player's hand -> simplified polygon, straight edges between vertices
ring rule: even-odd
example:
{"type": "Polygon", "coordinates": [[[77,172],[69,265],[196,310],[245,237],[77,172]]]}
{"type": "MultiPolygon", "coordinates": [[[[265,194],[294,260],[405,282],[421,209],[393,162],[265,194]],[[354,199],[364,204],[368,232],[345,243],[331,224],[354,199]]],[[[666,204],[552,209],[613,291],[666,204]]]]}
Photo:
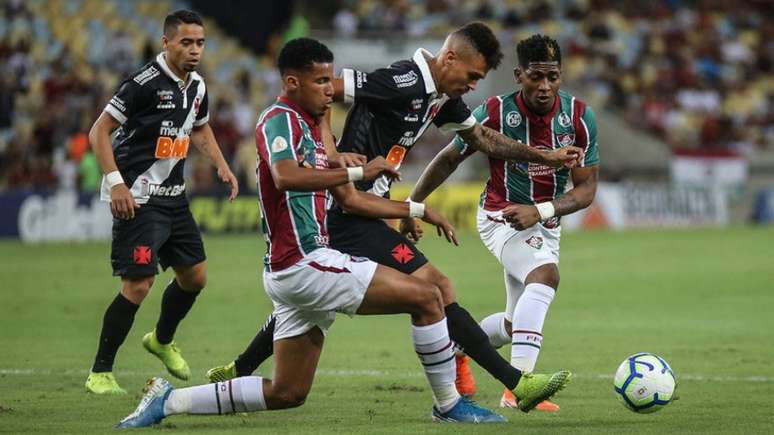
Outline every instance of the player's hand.
{"type": "Polygon", "coordinates": [[[515,230],[524,230],[534,225],[540,221],[540,215],[537,208],[533,205],[513,204],[504,208],[502,212],[502,216],[515,230]]]}
{"type": "Polygon", "coordinates": [[[423,230],[421,224],[415,219],[411,217],[405,217],[400,220],[399,228],[399,232],[412,242],[416,243],[422,238],[423,234],[423,230]]]}
{"type": "Polygon", "coordinates": [[[456,246],[459,246],[453,226],[448,221],[445,217],[426,206],[424,216],[422,219],[423,221],[436,226],[438,236],[444,235],[448,242],[452,243],[456,246]]]}
{"type": "Polygon", "coordinates": [[[578,165],[583,161],[584,155],[583,149],[573,146],[566,146],[558,149],[547,152],[544,155],[544,163],[549,166],[557,168],[561,167],[572,168],[578,165]]]}
{"type": "Polygon", "coordinates": [[[400,180],[400,174],[394,166],[388,162],[383,156],[378,156],[367,163],[364,167],[364,171],[363,180],[374,180],[383,174],[392,179],[400,180]]]}
{"type": "Polygon", "coordinates": [[[119,219],[133,219],[135,215],[135,209],[139,209],[140,205],[136,203],[135,199],[127,187],[123,182],[112,187],[110,192],[111,202],[111,211],[113,216],[119,219]]]}
{"type": "Polygon", "coordinates": [[[239,191],[238,182],[235,176],[227,165],[222,166],[217,168],[217,174],[219,179],[224,183],[230,185],[231,191],[229,195],[229,201],[233,201],[237,196],[239,191]]]}
{"type": "Polygon", "coordinates": [[[342,168],[362,166],[366,165],[368,159],[364,155],[356,153],[341,152],[337,154],[334,158],[329,161],[331,164],[331,168],[342,168]]]}

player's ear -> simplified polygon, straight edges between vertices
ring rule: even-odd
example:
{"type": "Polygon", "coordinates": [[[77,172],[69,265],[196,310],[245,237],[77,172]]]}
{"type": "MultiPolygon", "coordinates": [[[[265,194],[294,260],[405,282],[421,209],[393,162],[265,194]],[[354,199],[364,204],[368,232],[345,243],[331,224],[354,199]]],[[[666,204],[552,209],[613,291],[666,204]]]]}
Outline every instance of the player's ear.
{"type": "Polygon", "coordinates": [[[522,76],[522,71],[520,67],[516,67],[513,71],[515,82],[516,80],[516,83],[520,84],[522,83],[521,74],[522,76]]]}
{"type": "Polygon", "coordinates": [[[169,42],[169,40],[166,35],[162,35],[161,39],[162,47],[165,51],[167,47],[167,45],[169,42]]]}
{"type": "Polygon", "coordinates": [[[298,76],[291,74],[287,74],[283,79],[286,89],[290,91],[295,91],[299,88],[299,84],[300,85],[298,76]]]}

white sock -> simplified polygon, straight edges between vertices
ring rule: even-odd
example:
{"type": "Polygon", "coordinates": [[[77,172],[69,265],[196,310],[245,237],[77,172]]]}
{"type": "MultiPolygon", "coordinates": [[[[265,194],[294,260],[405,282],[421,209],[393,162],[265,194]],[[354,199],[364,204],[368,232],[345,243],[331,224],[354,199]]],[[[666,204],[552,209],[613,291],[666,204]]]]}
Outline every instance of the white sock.
{"type": "Polygon", "coordinates": [[[456,404],[460,397],[455,387],[456,369],[454,347],[449,337],[446,320],[445,318],[434,324],[423,326],[412,325],[412,336],[414,347],[422,365],[434,396],[436,407],[442,412],[446,412],[456,404]]]}
{"type": "Polygon", "coordinates": [[[495,313],[483,319],[480,323],[482,330],[486,333],[489,338],[490,343],[494,348],[498,349],[511,342],[511,336],[510,332],[506,330],[504,322],[505,318],[505,312],[498,312],[500,313],[495,313]]]}
{"type": "Polygon", "coordinates": [[[526,286],[524,292],[519,299],[514,310],[511,357],[511,365],[526,373],[531,373],[534,369],[542,344],[542,329],[547,312],[555,293],[554,289],[546,285],[538,283],[531,283],[526,286]]]}
{"type": "Polygon", "coordinates": [[[164,406],[165,415],[184,414],[232,414],[238,412],[250,412],[262,410],[266,410],[266,405],[263,393],[263,379],[258,376],[248,376],[233,379],[228,381],[185,388],[175,389],[171,392],[164,406]]]}

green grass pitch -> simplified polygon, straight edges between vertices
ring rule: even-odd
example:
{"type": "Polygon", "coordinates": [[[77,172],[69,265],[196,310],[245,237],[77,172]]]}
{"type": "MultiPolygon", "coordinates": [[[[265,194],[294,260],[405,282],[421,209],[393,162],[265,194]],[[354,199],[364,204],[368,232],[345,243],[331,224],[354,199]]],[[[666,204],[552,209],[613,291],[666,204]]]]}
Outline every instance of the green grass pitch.
{"type": "MultiPolygon", "coordinates": [[[[412,350],[407,316],[349,318],[341,315],[330,332],[312,391],[302,409],[231,416],[176,416],[163,421],[162,433],[516,433],[520,434],[575,433],[601,434],[772,433],[774,426],[774,228],[724,229],[565,233],[562,244],[562,283],[544,328],[545,340],[537,370],[571,369],[576,376],[570,386],[555,398],[562,408],[558,414],[503,412],[511,421],[502,426],[445,426],[429,421],[431,396],[412,350]],[[623,408],[612,393],[612,376],[620,361],[639,350],[657,353],[670,362],[678,377],[682,398],[654,415],[637,415],[623,408]]],[[[135,408],[145,378],[165,374],[159,362],[143,350],[139,339],[156,324],[161,290],[171,275],[160,275],[117,359],[116,376],[129,395],[118,397],[97,397],[84,393],[83,383],[95,352],[103,311],[118,289],[118,281],[110,276],[107,243],[26,246],[15,242],[1,242],[0,255],[0,433],[111,433],[112,425],[135,408]]],[[[209,285],[176,335],[195,377],[188,385],[203,383],[206,368],[229,361],[240,351],[269,312],[271,304],[260,286],[260,260],[265,248],[258,235],[204,238],[209,258],[209,285]]],[[[454,281],[461,303],[478,319],[504,308],[502,270],[473,234],[462,234],[462,247],[452,248],[430,233],[420,244],[431,260],[454,281]]],[[[479,387],[478,402],[487,406],[497,405],[503,388],[474,365],[479,387]]],[[[271,374],[270,364],[261,373],[271,374]]]]}

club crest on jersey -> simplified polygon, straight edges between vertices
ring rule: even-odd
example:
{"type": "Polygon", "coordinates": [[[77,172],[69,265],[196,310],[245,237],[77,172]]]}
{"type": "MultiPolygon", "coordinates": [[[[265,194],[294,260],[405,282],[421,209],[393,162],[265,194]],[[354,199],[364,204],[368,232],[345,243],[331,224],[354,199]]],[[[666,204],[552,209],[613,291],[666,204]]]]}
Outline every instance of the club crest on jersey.
{"type": "Polygon", "coordinates": [[[542,248],[543,244],[543,240],[542,237],[538,236],[531,236],[525,241],[529,246],[534,248],[538,250],[542,248]]]}
{"type": "Polygon", "coordinates": [[[571,120],[569,116],[565,113],[563,112],[559,115],[558,119],[559,125],[563,127],[569,127],[571,124],[571,120]]]}
{"type": "Polygon", "coordinates": [[[282,136],[278,136],[272,141],[271,146],[271,148],[272,152],[277,153],[281,152],[287,149],[288,148],[288,144],[287,140],[283,137],[282,136]]]}
{"type": "Polygon", "coordinates": [[[200,97],[196,97],[194,100],[193,105],[194,112],[198,113],[201,101],[200,97]]]}
{"type": "Polygon", "coordinates": [[[565,133],[563,134],[559,134],[556,136],[557,142],[561,147],[570,146],[570,145],[574,145],[575,141],[575,135],[571,133],[565,133]]]}
{"type": "Polygon", "coordinates": [[[515,111],[510,111],[506,116],[506,124],[510,127],[517,127],[521,124],[522,120],[522,117],[519,112],[515,111]]]}
{"type": "Polygon", "coordinates": [[[529,163],[513,161],[510,161],[506,164],[509,171],[518,173],[528,177],[529,171],[529,163]]]}
{"type": "Polygon", "coordinates": [[[325,235],[318,235],[314,236],[315,243],[320,247],[327,247],[329,244],[329,236],[325,235]]]}

